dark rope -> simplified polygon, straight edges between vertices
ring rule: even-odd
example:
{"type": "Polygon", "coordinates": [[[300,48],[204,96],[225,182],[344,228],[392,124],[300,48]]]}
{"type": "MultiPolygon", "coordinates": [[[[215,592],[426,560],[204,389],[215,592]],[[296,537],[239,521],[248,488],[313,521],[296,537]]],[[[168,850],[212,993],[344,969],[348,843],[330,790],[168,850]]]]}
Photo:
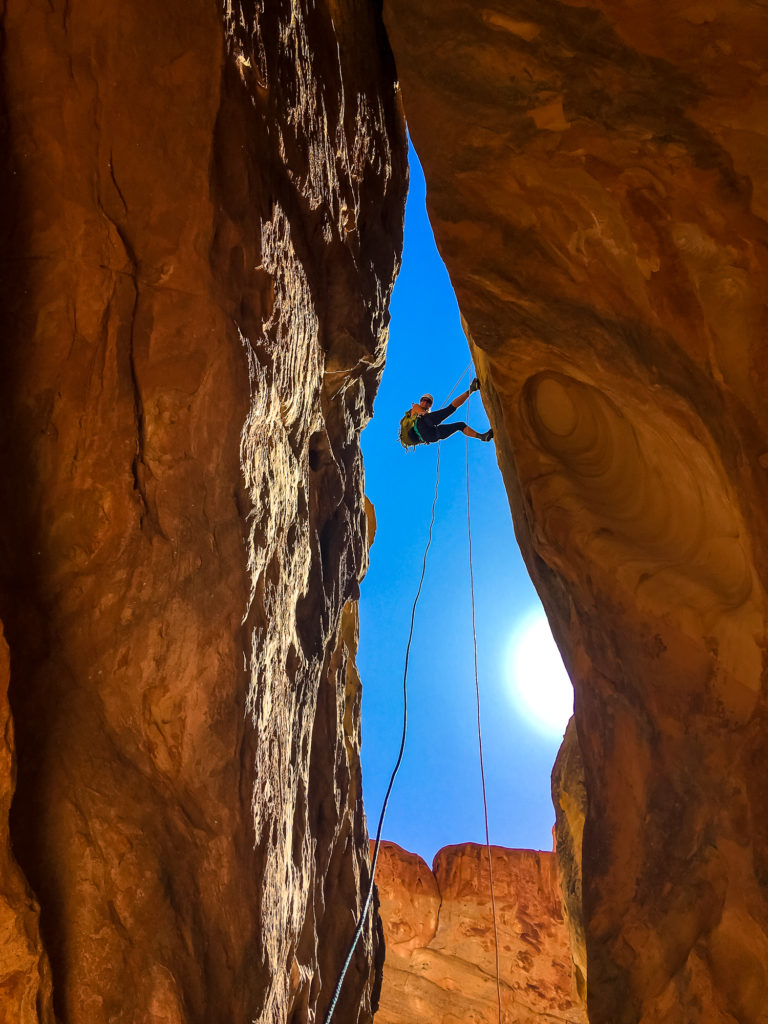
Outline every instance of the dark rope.
{"type": "Polygon", "coordinates": [[[410,652],[414,628],[416,608],[421,593],[426,571],[427,557],[431,545],[439,481],[440,446],[438,442],[435,488],[427,543],[424,553],[420,580],[412,608],[409,635],[406,649],[403,678],[403,718],[402,735],[398,757],[390,778],[379,819],[371,868],[370,882],[365,902],[357,924],[350,948],[336,985],[330,1005],[324,1020],[324,1024],[330,1024],[340,993],[344,979],[363,929],[370,905],[374,886],[374,880],[381,841],[381,834],[386,811],[392,788],[403,758],[407,728],[407,676],[410,652]]]}

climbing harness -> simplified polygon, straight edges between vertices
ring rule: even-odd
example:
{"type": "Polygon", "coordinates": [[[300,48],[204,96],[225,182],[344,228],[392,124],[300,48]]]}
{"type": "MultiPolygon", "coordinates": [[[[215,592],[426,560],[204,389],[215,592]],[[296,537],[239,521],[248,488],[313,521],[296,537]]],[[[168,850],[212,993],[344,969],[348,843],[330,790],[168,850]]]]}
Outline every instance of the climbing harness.
{"type": "MultiPolygon", "coordinates": [[[[500,975],[499,944],[491,848],[489,834],[488,814],[482,739],[480,694],[479,685],[473,564],[470,501],[469,442],[468,436],[465,440],[466,469],[467,521],[469,561],[469,570],[472,618],[475,690],[476,696],[478,743],[484,814],[485,831],[493,922],[495,951],[496,979],[499,1024],[502,1024],[502,1005],[500,975]]],[[[467,414],[469,413],[470,395],[467,404],[467,414]]]]}
{"type": "Polygon", "coordinates": [[[374,886],[375,873],[380,849],[382,829],[390,795],[403,758],[407,731],[407,677],[411,645],[413,636],[416,609],[421,593],[426,571],[427,558],[432,540],[439,481],[440,447],[438,443],[435,487],[427,542],[424,552],[421,574],[411,613],[409,636],[406,648],[403,676],[403,718],[401,742],[397,760],[391,775],[379,818],[372,861],[368,891],[353,937],[346,959],[337,982],[332,999],[324,1020],[324,1024],[329,1024],[336,1006],[345,976],[363,929],[370,905],[374,886]]]}

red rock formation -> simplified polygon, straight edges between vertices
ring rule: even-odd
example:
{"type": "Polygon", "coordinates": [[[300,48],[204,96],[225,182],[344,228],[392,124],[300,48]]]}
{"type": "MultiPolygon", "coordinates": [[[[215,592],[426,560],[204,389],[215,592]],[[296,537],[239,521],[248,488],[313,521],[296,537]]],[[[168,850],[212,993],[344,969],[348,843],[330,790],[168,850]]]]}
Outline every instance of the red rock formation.
{"type": "Polygon", "coordinates": [[[591,1024],[763,1024],[768,1020],[768,819],[763,767],[768,757],[765,668],[768,561],[768,407],[765,402],[768,253],[767,21],[763,7],[740,0],[673,3],[533,0],[475,4],[465,0],[386,0],[385,9],[411,132],[426,173],[430,216],[471,338],[521,546],[576,685],[575,722],[584,775],[583,819],[565,789],[574,836],[583,828],[582,920],[591,1024]]]}
{"type": "MultiPolygon", "coordinates": [[[[387,842],[381,848],[377,878],[386,946],[382,997],[375,1024],[400,1024],[420,1020],[441,1024],[468,1021],[498,1024],[495,949],[486,848],[472,844],[448,847],[437,853],[432,872],[421,858],[387,842]]],[[[555,854],[493,847],[492,856],[499,942],[503,1020],[523,1024],[547,1024],[558,1019],[581,1024],[586,1019],[574,1000],[567,930],[561,911],[555,854]]]]}
{"type": "Polygon", "coordinates": [[[568,924],[571,954],[573,962],[576,987],[582,1001],[586,1000],[587,957],[584,930],[582,871],[583,833],[586,814],[586,797],[583,762],[573,717],[569,723],[552,772],[552,793],[556,811],[555,843],[559,866],[564,913],[568,924]]]}
{"type": "MultiPolygon", "coordinates": [[[[6,726],[0,810],[2,865],[0,991],[14,1023],[59,1020],[63,1024],[305,1021],[324,1011],[347,947],[369,866],[360,791],[355,597],[367,556],[358,433],[368,418],[383,359],[388,302],[403,227],[404,140],[386,41],[374,5],[244,0],[182,3],[9,0],[2,8],[2,260],[0,613],[11,653],[10,697],[19,773],[7,830],[13,731],[6,726]]],[[[339,1004],[339,1020],[370,1020],[374,938],[366,933],[339,1004]]]]}
{"type": "Polygon", "coordinates": [[[40,1006],[50,1005],[50,972],[47,958],[41,946],[39,931],[39,909],[12,853],[8,828],[8,820],[15,784],[15,750],[13,725],[7,698],[10,670],[8,646],[0,634],[0,1020],[1,1024],[29,1024],[34,1021],[51,1019],[47,1012],[38,1019],[37,1011],[40,1006]]]}

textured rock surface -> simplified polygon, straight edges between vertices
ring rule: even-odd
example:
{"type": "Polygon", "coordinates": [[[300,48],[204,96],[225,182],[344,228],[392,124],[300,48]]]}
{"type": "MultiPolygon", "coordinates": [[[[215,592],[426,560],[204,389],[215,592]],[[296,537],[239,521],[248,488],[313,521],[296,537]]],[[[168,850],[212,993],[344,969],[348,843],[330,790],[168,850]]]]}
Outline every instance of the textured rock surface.
{"type": "Polygon", "coordinates": [[[569,931],[569,939],[576,989],[582,1001],[586,1000],[587,961],[582,908],[583,897],[582,884],[582,857],[584,824],[586,816],[586,796],[583,764],[573,717],[569,723],[552,772],[552,796],[556,811],[555,846],[558,860],[563,908],[569,931]]]}
{"type": "Polygon", "coordinates": [[[385,10],[411,132],[427,176],[429,212],[474,348],[521,545],[575,682],[576,730],[584,769],[583,914],[589,1013],[591,1024],[759,1024],[768,1020],[768,813],[764,772],[768,748],[765,681],[768,471],[766,324],[768,141],[766,137],[768,26],[764,5],[727,0],[707,2],[495,2],[386,0],[385,10]]]}
{"type": "MultiPolygon", "coordinates": [[[[498,1022],[495,951],[486,848],[472,844],[448,847],[437,853],[432,872],[421,858],[387,842],[381,849],[377,878],[386,946],[386,956],[380,1009],[375,1018],[378,1024],[414,1024],[419,1021],[445,1024],[498,1022]]],[[[556,860],[553,853],[492,848],[492,853],[500,955],[500,972],[503,1020],[520,1024],[543,1024],[557,1020],[581,1024],[586,1019],[574,1000],[568,935],[561,911],[556,860]]]]}
{"type": "MultiPolygon", "coordinates": [[[[388,301],[400,243],[405,176],[403,135],[390,61],[374,4],[237,1],[179,3],[9,0],[2,7],[2,258],[0,611],[11,656],[10,691],[18,770],[8,836],[7,807],[13,785],[12,730],[5,720],[0,809],[2,865],[0,991],[11,1020],[104,1024],[309,1020],[326,1006],[350,937],[369,863],[358,766],[359,683],[353,665],[358,581],[366,565],[366,528],[358,434],[369,413],[383,358],[388,301]]],[[[367,934],[338,1007],[344,1021],[370,1020],[373,938],[367,934]]]]}
{"type": "MultiPolygon", "coordinates": [[[[0,634],[0,1024],[26,1024],[37,1020],[37,1004],[50,1006],[50,973],[47,959],[40,943],[39,926],[39,908],[12,853],[8,828],[8,820],[15,784],[15,751],[13,725],[7,698],[10,671],[8,646],[0,634]]],[[[46,1013],[41,1019],[50,1021],[50,1015],[46,1013]]]]}

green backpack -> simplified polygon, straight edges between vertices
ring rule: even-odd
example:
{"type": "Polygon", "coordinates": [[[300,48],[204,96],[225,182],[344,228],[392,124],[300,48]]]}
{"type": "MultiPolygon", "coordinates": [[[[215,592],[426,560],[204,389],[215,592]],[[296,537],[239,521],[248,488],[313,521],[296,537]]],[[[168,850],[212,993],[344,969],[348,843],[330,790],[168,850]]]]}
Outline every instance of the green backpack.
{"type": "Polygon", "coordinates": [[[400,421],[400,426],[399,437],[401,445],[407,450],[415,446],[420,442],[413,442],[409,437],[409,432],[413,429],[418,436],[418,430],[414,427],[421,414],[415,414],[407,411],[400,421]]]}

